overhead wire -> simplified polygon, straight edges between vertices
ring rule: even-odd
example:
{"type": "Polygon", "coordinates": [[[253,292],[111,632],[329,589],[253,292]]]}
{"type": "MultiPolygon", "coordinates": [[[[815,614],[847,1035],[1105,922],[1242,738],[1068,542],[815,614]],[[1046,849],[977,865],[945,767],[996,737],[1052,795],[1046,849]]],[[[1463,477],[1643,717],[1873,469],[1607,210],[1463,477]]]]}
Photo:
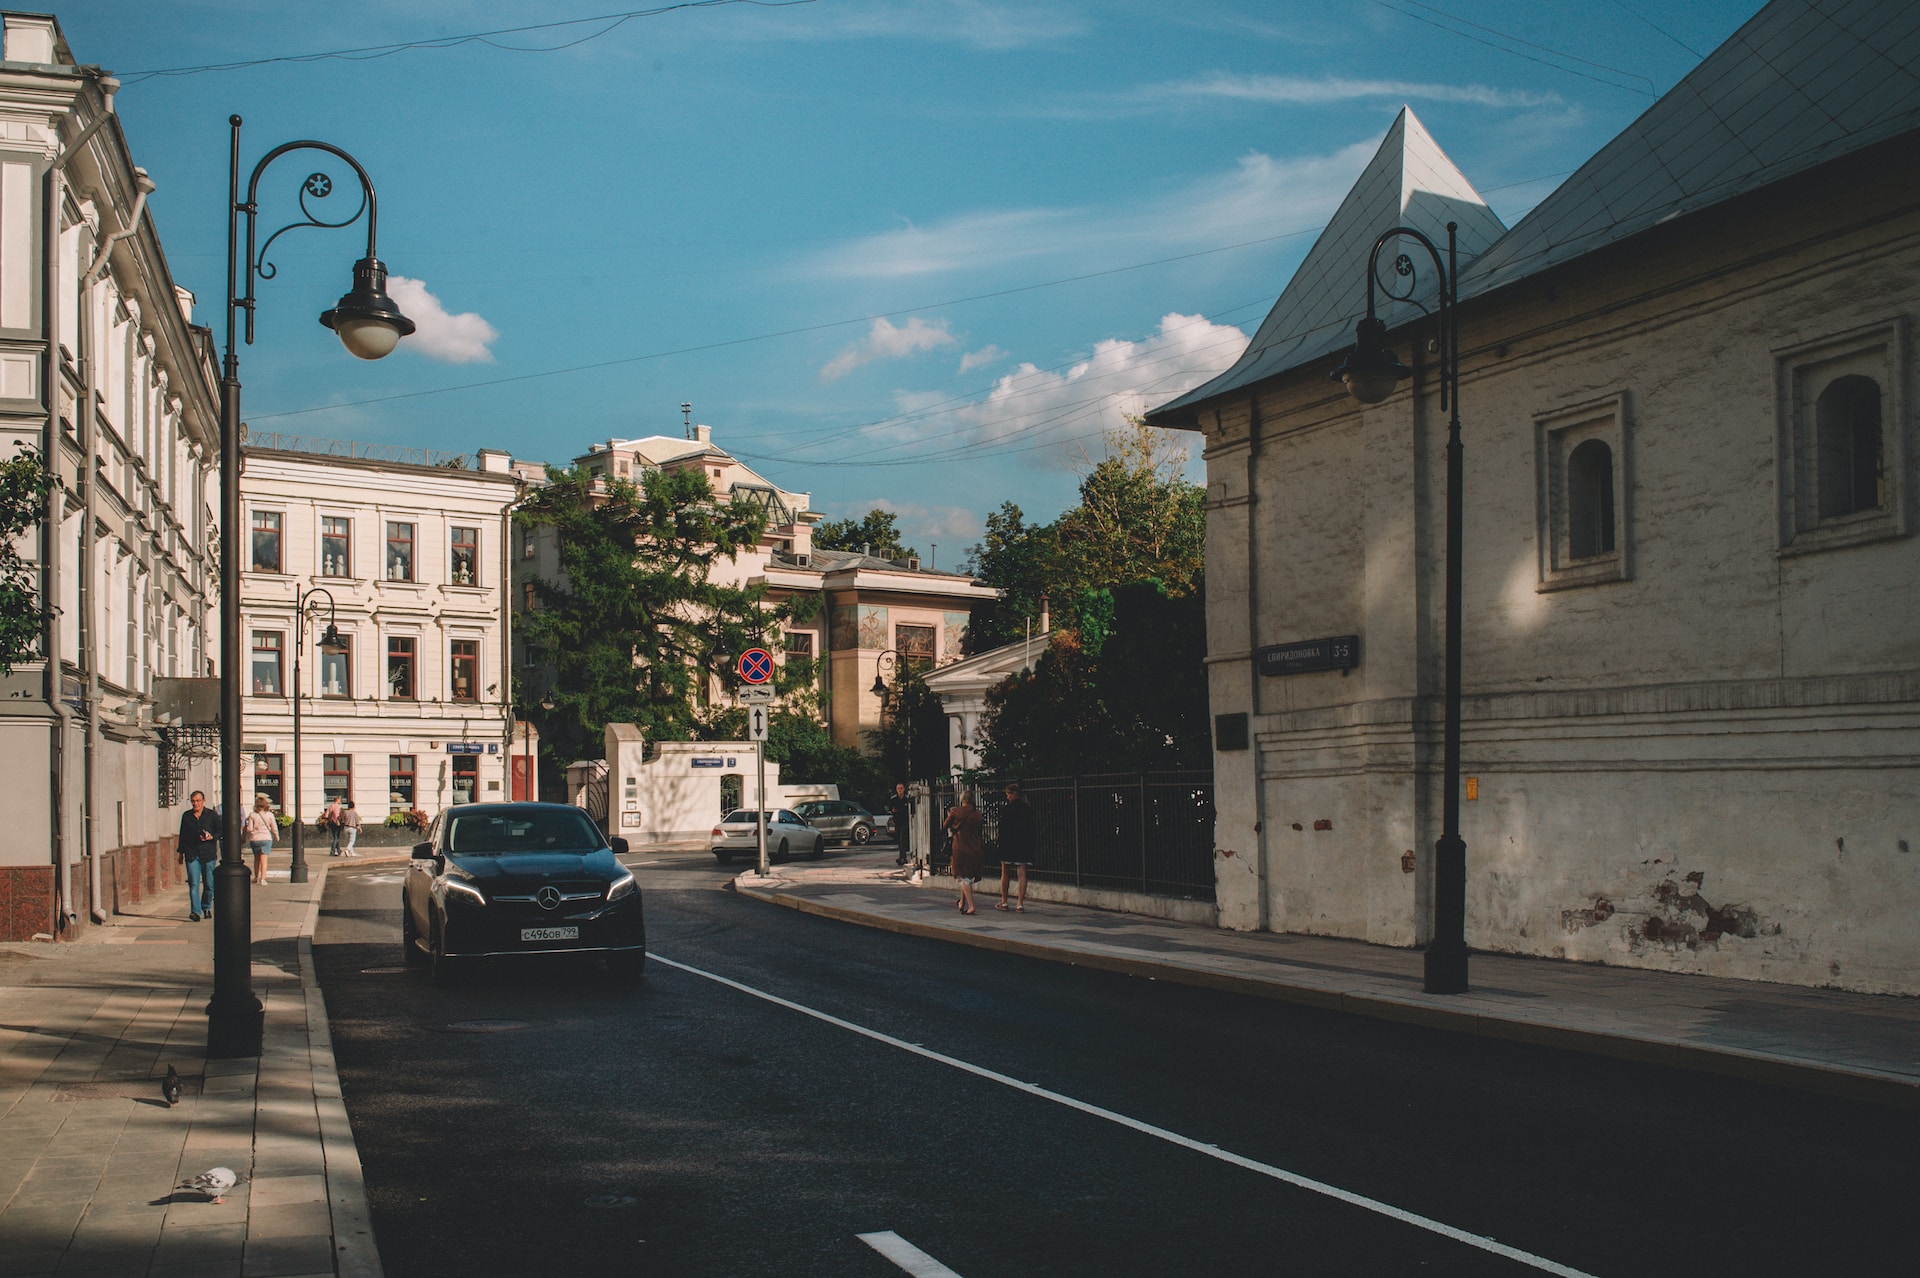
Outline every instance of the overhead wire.
{"type": "Polygon", "coordinates": [[[1403,16],[1516,57],[1600,84],[1657,97],[1653,80],[1641,74],[1614,67],[1530,41],[1458,16],[1415,0],[1372,0],[1376,5],[1403,16]],[[1610,80],[1538,57],[1457,28],[1435,19],[1445,19],[1515,44],[1642,83],[1646,87],[1610,80]],[[1422,10],[1431,17],[1402,8],[1403,4],[1422,10]]]}

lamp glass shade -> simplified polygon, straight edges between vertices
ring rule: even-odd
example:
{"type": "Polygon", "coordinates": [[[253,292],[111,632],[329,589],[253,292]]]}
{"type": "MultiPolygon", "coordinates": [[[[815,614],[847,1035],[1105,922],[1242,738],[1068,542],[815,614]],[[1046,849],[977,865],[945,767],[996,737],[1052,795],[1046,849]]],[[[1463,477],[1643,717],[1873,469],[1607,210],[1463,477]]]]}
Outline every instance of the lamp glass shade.
{"type": "Polygon", "coordinates": [[[359,358],[370,360],[381,358],[392,351],[400,338],[415,331],[415,324],[403,314],[386,291],[387,270],[379,260],[369,257],[355,263],[353,288],[332,309],[322,314],[320,322],[336,332],[349,352],[359,358]]]}
{"type": "Polygon", "coordinates": [[[883,697],[887,696],[889,691],[884,682],[882,676],[877,675],[874,684],[870,690],[873,695],[883,697]]]}
{"type": "Polygon", "coordinates": [[[556,707],[556,702],[550,690],[543,697],[540,703],[541,710],[551,713],[556,707]]]}
{"type": "Polygon", "coordinates": [[[331,655],[339,655],[348,651],[347,645],[342,639],[335,625],[330,622],[319,641],[319,651],[331,655]]]}
{"type": "Polygon", "coordinates": [[[1364,404],[1380,404],[1393,394],[1399,381],[1411,375],[1411,370],[1401,364],[1387,343],[1384,323],[1376,318],[1362,319],[1356,329],[1356,344],[1330,376],[1342,382],[1355,400],[1364,404]]]}

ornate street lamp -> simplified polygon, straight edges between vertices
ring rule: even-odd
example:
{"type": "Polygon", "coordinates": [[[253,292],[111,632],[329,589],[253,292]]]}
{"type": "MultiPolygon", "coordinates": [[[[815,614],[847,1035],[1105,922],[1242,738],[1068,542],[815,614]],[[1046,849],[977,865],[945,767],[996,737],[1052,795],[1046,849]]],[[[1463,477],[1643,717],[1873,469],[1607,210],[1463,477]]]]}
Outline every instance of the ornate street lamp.
{"type": "Polygon", "coordinates": [[[1432,934],[1425,952],[1425,990],[1431,993],[1461,993],[1468,989],[1468,951],[1464,940],[1465,844],[1460,834],[1461,638],[1463,507],[1463,452],[1459,414],[1456,225],[1449,222],[1446,262],[1431,239],[1411,227],[1397,226],[1381,234],[1372,247],[1367,266],[1367,311],[1356,330],[1356,345],[1330,377],[1344,383],[1350,395],[1363,405],[1383,402],[1412,371],[1400,363],[1386,341],[1386,325],[1375,316],[1375,284],[1393,300],[1411,302],[1429,316],[1434,313],[1413,299],[1416,279],[1413,261],[1403,253],[1394,258],[1394,273],[1405,282],[1404,291],[1377,277],[1381,248],[1399,236],[1414,239],[1428,251],[1438,274],[1437,344],[1441,409],[1450,412],[1447,469],[1443,763],[1443,831],[1436,843],[1432,934]]]}
{"type": "Polygon", "coordinates": [[[302,659],[311,607],[317,604],[316,596],[325,596],[328,620],[318,645],[321,652],[330,655],[344,654],[348,649],[337,631],[334,599],[326,588],[313,587],[296,596],[296,644],[294,653],[292,699],[293,723],[293,769],[292,812],[294,817],[291,840],[290,883],[308,882],[308,869],[305,858],[302,794],[302,659]]]}
{"type": "Polygon", "coordinates": [[[250,875],[242,860],[242,804],[240,782],[242,724],[240,565],[242,530],[238,485],[240,474],[240,385],[234,337],[236,312],[245,311],[245,343],[254,342],[255,278],[272,279],[277,272],[263,255],[277,236],[296,227],[342,228],[367,214],[367,254],[355,265],[353,287],[320,321],[339,334],[350,353],[365,360],[382,357],[415,328],[385,293],[386,269],[376,255],[377,203],[372,183],[359,163],[338,147],[315,141],[294,141],[272,149],[255,165],[242,202],[240,188],[240,115],[229,119],[231,131],[225,346],[221,392],[222,445],[220,518],[222,846],[216,881],[213,994],[208,1006],[208,1055],[215,1058],[258,1056],[263,1048],[263,1006],[252,991],[251,964],[250,875]],[[334,183],[326,173],[311,173],[302,183],[299,199],[303,219],[276,230],[256,252],[257,189],[264,170],[281,155],[301,149],[321,151],[348,163],[360,182],[363,200],[350,217],[332,222],[315,216],[307,200],[328,197],[334,183]],[[237,256],[241,219],[246,223],[245,258],[237,256]],[[244,294],[238,289],[240,271],[244,271],[244,294]]]}

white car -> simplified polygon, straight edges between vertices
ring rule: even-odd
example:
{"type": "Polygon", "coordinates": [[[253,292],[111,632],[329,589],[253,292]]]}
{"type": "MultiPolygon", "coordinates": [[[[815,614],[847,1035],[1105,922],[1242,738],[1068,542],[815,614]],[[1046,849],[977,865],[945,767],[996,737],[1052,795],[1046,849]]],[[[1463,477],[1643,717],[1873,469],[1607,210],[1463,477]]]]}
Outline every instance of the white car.
{"type": "MultiPolygon", "coordinates": [[[[767,810],[767,847],[770,861],[783,861],[792,856],[820,859],[824,838],[821,832],[789,809],[767,810]]],[[[758,857],[757,818],[755,810],[741,809],[727,814],[711,833],[711,850],[721,865],[728,864],[737,856],[753,859],[758,857]]]]}

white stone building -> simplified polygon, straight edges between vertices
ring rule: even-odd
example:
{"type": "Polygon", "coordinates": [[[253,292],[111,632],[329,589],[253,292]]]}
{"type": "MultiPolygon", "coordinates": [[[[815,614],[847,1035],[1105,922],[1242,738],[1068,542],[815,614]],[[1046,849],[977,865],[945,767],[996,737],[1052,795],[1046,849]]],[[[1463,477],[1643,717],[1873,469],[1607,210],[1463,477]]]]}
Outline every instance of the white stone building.
{"type": "Polygon", "coordinates": [[[38,660],[20,664],[0,680],[0,765],[12,782],[6,836],[0,839],[0,941],[75,935],[88,920],[173,880],[172,844],[188,786],[214,789],[211,763],[184,764],[184,735],[155,704],[168,679],[206,676],[217,644],[213,510],[217,503],[217,378],[211,333],[192,322],[192,296],[174,283],[144,199],[153,184],[135,165],[111,105],[112,81],[77,63],[52,17],[8,12],[0,58],[0,445],[9,456],[31,448],[47,457],[60,478],[46,516],[21,549],[41,566],[35,587],[50,604],[38,660]]]}
{"type": "Polygon", "coordinates": [[[512,719],[507,557],[512,541],[508,513],[521,488],[505,453],[484,451],[458,465],[380,459],[343,446],[324,454],[247,445],[240,492],[246,529],[240,606],[243,656],[243,796],[265,793],[282,811],[293,811],[292,691],[295,647],[302,643],[295,605],[302,593],[315,589],[301,655],[300,816],[311,822],[333,794],[349,795],[369,826],[415,807],[431,815],[453,803],[498,800],[525,795],[526,728],[512,719]],[[344,652],[323,652],[319,644],[330,619],[336,624],[344,652]]]}
{"type": "MultiPolygon", "coordinates": [[[[1408,223],[1445,245],[1445,222],[1459,224],[1465,458],[1463,834],[1467,847],[1467,941],[1472,948],[1863,990],[1920,994],[1920,541],[1916,542],[1914,331],[1920,296],[1920,33],[1898,0],[1776,0],[1509,231],[1407,112],[1402,115],[1234,369],[1148,415],[1152,422],[1205,432],[1209,495],[1208,615],[1218,808],[1216,864],[1220,923],[1414,945],[1427,937],[1432,847],[1440,829],[1446,439],[1426,321],[1399,304],[1381,314],[1415,376],[1383,404],[1361,408],[1330,377],[1363,310],[1366,254],[1378,233],[1408,223]],[[1354,668],[1261,675],[1260,649],[1356,636],[1354,668]]],[[[1423,301],[1433,301],[1433,272],[1421,249],[1403,240],[1423,301]]]]}

